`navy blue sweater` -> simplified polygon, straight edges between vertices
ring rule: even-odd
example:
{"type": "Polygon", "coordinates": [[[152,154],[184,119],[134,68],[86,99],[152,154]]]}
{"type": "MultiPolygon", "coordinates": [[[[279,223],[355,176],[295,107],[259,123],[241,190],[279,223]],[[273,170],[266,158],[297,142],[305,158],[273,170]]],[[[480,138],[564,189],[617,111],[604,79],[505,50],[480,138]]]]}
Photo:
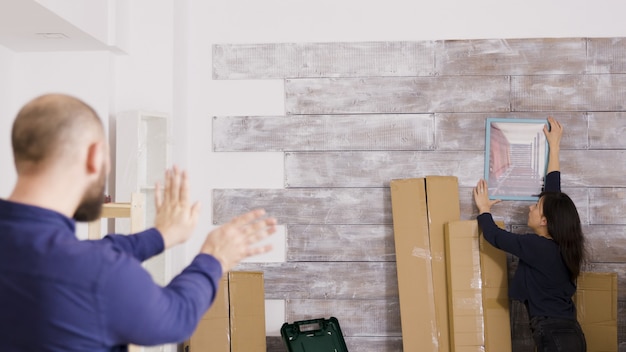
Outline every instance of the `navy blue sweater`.
{"type": "Polygon", "coordinates": [[[213,301],[222,271],[220,263],[213,256],[201,254],[164,288],[155,284],[149,274],[141,265],[142,261],[163,251],[164,247],[162,236],[155,228],[131,236],[111,235],[97,241],[79,241],[75,236],[75,224],[73,220],[51,210],[0,200],[0,351],[125,351],[128,343],[150,345],[182,341],[191,335],[201,317],[213,301]]]}
{"type": "MultiPolygon", "coordinates": [[[[576,311],[572,298],[576,290],[576,285],[570,278],[570,273],[561,256],[559,247],[553,240],[533,234],[518,235],[498,228],[490,213],[484,213],[477,216],[478,223],[483,232],[484,238],[494,246],[518,257],[519,264],[513,279],[510,283],[509,292],[510,298],[521,301],[528,306],[530,317],[542,316],[571,319],[576,319],[576,311]]],[[[550,172],[546,177],[545,190],[552,192],[560,191],[560,172],[550,172]]]]}

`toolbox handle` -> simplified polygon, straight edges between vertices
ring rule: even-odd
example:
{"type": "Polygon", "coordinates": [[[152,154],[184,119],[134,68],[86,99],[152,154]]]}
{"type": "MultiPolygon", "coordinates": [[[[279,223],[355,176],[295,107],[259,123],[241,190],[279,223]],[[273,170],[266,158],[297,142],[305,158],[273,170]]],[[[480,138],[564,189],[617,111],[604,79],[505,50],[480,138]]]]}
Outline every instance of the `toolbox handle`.
{"type": "Polygon", "coordinates": [[[323,329],[325,325],[325,320],[323,319],[310,319],[312,320],[307,320],[294,322],[294,324],[297,328],[300,333],[309,333],[319,331],[323,329]]]}

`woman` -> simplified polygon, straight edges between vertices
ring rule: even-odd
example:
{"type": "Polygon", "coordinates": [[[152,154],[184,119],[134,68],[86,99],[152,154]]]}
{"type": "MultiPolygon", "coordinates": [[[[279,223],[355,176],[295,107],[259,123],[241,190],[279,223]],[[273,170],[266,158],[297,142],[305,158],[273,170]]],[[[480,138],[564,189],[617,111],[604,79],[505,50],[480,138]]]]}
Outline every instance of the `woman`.
{"type": "Polygon", "coordinates": [[[562,127],[554,118],[549,117],[550,130],[547,126],[543,129],[549,145],[548,166],[544,190],[540,195],[537,203],[530,206],[528,225],[535,233],[522,236],[497,228],[490,213],[492,206],[500,200],[489,200],[486,180],[480,180],[473,192],[475,202],[480,214],[477,219],[485,239],[496,247],[517,256],[519,260],[519,264],[509,289],[510,298],[521,301],[527,308],[530,319],[530,326],[538,352],[554,352],[558,351],[571,352],[586,351],[586,343],[584,335],[576,318],[576,309],[572,300],[576,287],[576,283],[584,258],[584,238],[578,213],[572,199],[560,190],[560,168],[559,161],[560,141],[563,131],[562,127]]]}

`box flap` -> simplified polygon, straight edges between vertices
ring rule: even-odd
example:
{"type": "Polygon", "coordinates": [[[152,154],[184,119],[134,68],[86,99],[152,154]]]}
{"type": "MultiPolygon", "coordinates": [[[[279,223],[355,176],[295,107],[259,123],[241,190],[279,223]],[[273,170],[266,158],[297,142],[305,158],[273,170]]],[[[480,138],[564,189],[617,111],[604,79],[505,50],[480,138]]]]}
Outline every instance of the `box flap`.
{"type": "Polygon", "coordinates": [[[585,335],[589,352],[614,352],[618,351],[617,317],[617,273],[609,273],[581,272],[577,280],[577,291],[573,298],[577,309],[577,318],[582,328],[585,335]]]}
{"type": "Polygon", "coordinates": [[[449,310],[451,351],[456,351],[462,348],[471,347],[471,348],[484,346],[484,329],[482,288],[480,266],[480,257],[478,239],[478,230],[475,221],[453,221],[445,225],[446,255],[449,295],[449,310]]]}
{"type": "Polygon", "coordinates": [[[426,199],[425,179],[421,178],[393,180],[390,183],[398,281],[403,343],[403,351],[422,351],[439,352],[439,335],[437,330],[432,271],[426,199]]]}
{"type": "Polygon", "coordinates": [[[457,177],[451,176],[426,176],[426,190],[427,206],[429,222],[429,235],[432,260],[433,283],[435,292],[435,304],[438,330],[439,334],[439,351],[446,352],[450,349],[449,344],[450,337],[448,315],[448,290],[446,276],[446,268],[444,230],[444,225],[451,221],[458,221],[460,218],[460,206],[457,177]]]}
{"type": "Polygon", "coordinates": [[[265,304],[264,291],[264,281],[262,272],[229,272],[230,319],[231,351],[262,352],[266,352],[265,304]]]}
{"type": "Polygon", "coordinates": [[[196,329],[188,342],[190,352],[197,351],[202,351],[209,350],[217,352],[230,352],[230,340],[229,309],[228,279],[225,275],[220,281],[219,288],[215,299],[212,305],[206,313],[202,317],[196,329]]]}

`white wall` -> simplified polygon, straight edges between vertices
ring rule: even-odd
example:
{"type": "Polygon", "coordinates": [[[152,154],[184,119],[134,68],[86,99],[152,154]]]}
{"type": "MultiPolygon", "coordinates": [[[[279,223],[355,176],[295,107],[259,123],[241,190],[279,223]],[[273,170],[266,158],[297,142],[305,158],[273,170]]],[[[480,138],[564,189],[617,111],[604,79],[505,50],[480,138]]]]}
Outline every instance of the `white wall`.
{"type": "Polygon", "coordinates": [[[621,14],[626,8],[626,4],[619,0],[605,0],[593,2],[585,0],[556,0],[547,2],[538,0],[520,1],[477,0],[473,1],[454,0],[422,1],[405,0],[371,1],[348,0],[344,1],[322,0],[313,2],[301,0],[290,1],[278,0],[259,1],[249,0],[211,1],[206,4],[193,4],[205,7],[206,12],[194,12],[197,16],[204,17],[206,27],[211,29],[211,37],[220,42],[345,41],[412,40],[495,38],[624,36],[626,29],[620,24],[621,14]]]}
{"type": "Polygon", "coordinates": [[[171,113],[172,109],[173,73],[173,59],[174,55],[173,46],[173,0],[152,1],[148,0],[137,0],[131,2],[129,28],[129,46],[128,55],[120,55],[116,57],[114,97],[115,107],[117,111],[140,109],[171,113]]]}
{"type": "MultiPolygon", "coordinates": [[[[188,10],[187,52],[175,53],[175,57],[186,54],[185,62],[188,66],[185,87],[174,87],[186,91],[187,134],[177,136],[188,141],[187,165],[191,172],[193,189],[205,206],[199,229],[206,229],[210,224],[210,188],[278,188],[283,186],[282,153],[211,153],[211,115],[261,115],[284,114],[282,81],[214,81],[211,76],[211,44],[222,43],[417,40],[495,38],[626,36],[626,26],[621,26],[621,14],[626,8],[626,2],[616,0],[591,3],[585,0],[529,1],[506,1],[488,0],[470,1],[454,0],[432,1],[390,0],[385,2],[352,0],[346,1],[322,0],[313,2],[300,0],[292,1],[276,0],[188,1],[178,2],[176,6],[188,10]]],[[[188,247],[188,255],[192,255],[202,237],[196,237],[188,247]]]]}
{"type": "Polygon", "coordinates": [[[51,92],[56,92],[74,95],[86,101],[97,111],[101,118],[106,119],[109,113],[109,81],[111,76],[108,53],[102,52],[78,53],[74,52],[68,53],[61,52],[53,53],[13,53],[0,48],[0,70],[4,79],[0,83],[0,132],[2,130],[0,166],[2,173],[0,180],[0,197],[7,197],[13,186],[15,179],[15,174],[10,145],[10,130],[13,120],[21,106],[38,95],[51,92]]]}
{"type": "MultiPolygon", "coordinates": [[[[479,0],[475,1],[451,0],[432,1],[396,0],[385,1],[337,0],[302,1],[268,0],[195,1],[189,0],[136,0],[130,3],[129,44],[128,55],[114,56],[107,53],[47,53],[13,54],[0,47],[0,198],[7,195],[14,181],[12,160],[8,149],[7,130],[18,108],[27,100],[46,91],[66,92],[81,97],[93,106],[103,118],[120,111],[138,109],[164,112],[172,114],[173,160],[190,171],[192,195],[203,204],[200,222],[193,239],[177,253],[176,270],[194,256],[212,224],[211,190],[217,188],[283,188],[283,158],[281,153],[211,153],[211,117],[215,115],[282,115],[284,95],[282,81],[213,81],[211,75],[211,45],[219,43],[357,41],[553,37],[611,37],[626,36],[626,29],[621,18],[626,9],[626,2],[615,0],[590,2],[586,0],[524,1],[479,0]]],[[[284,238],[276,236],[277,251],[259,260],[283,260],[284,238]]],[[[277,325],[285,317],[269,312],[277,325]]]]}
{"type": "Polygon", "coordinates": [[[13,163],[10,138],[12,121],[14,113],[12,99],[12,87],[14,68],[15,55],[9,50],[0,45],[0,198],[4,198],[8,196],[16,179],[13,163]]]}
{"type": "MultiPolygon", "coordinates": [[[[130,2],[129,7],[128,31],[126,35],[129,42],[127,54],[113,55],[111,59],[113,68],[113,80],[110,92],[110,126],[111,144],[115,144],[115,120],[117,113],[135,110],[162,113],[172,116],[173,106],[174,77],[173,72],[175,66],[173,62],[174,53],[173,46],[173,0],[162,1],[138,0],[130,2]]],[[[130,201],[130,194],[127,199],[122,199],[118,201],[130,201]]],[[[115,150],[111,151],[115,159],[115,150]]],[[[148,202],[154,201],[148,198],[148,202]]]]}
{"type": "MultiPolygon", "coordinates": [[[[499,1],[485,0],[470,2],[456,0],[421,2],[409,0],[391,0],[384,3],[352,0],[344,1],[321,0],[316,2],[271,0],[261,2],[252,0],[210,1],[136,0],[130,5],[129,38],[131,44],[129,54],[113,57],[105,53],[37,53],[15,54],[0,49],[0,73],[13,78],[0,81],[0,101],[5,101],[0,111],[5,111],[0,121],[6,128],[21,104],[38,94],[48,91],[59,91],[77,95],[92,104],[104,118],[122,110],[141,109],[171,113],[174,133],[174,160],[190,170],[193,189],[204,205],[202,218],[196,238],[188,245],[187,260],[194,254],[210,224],[210,189],[223,187],[262,188],[282,187],[282,157],[280,153],[211,153],[211,115],[284,114],[282,83],[278,81],[212,81],[211,76],[211,45],[216,43],[411,40],[526,37],[626,36],[626,31],[618,16],[626,10],[626,3],[617,0],[596,2],[592,5],[587,1],[499,1]]],[[[3,139],[0,168],[12,171],[12,161],[7,159],[7,140],[3,139]]],[[[5,195],[13,182],[10,174],[0,179],[0,190],[5,195]]]]}
{"type": "MultiPolygon", "coordinates": [[[[283,153],[212,153],[211,130],[211,117],[215,115],[284,115],[284,94],[282,81],[212,81],[211,60],[211,45],[218,43],[251,43],[461,39],[551,37],[600,37],[626,36],[626,27],[621,25],[620,13],[626,10],[626,3],[611,1],[591,5],[588,1],[507,1],[485,0],[468,2],[460,0],[432,1],[394,0],[383,2],[351,0],[347,1],[323,0],[318,1],[250,0],[227,1],[186,1],[176,6],[187,10],[186,44],[188,49],[175,53],[175,57],[185,54],[187,80],[180,81],[187,96],[185,109],[187,133],[175,136],[187,141],[186,167],[190,170],[193,195],[204,204],[200,222],[194,238],[187,244],[187,262],[197,252],[206,232],[211,226],[211,190],[215,188],[283,188],[283,153]]],[[[281,302],[267,302],[267,334],[279,336],[279,329],[284,319],[281,302]]],[[[284,260],[284,233],[274,240],[275,252],[262,258],[252,260],[275,261],[284,260]]]]}
{"type": "Polygon", "coordinates": [[[38,95],[53,92],[69,94],[84,100],[94,108],[101,118],[106,119],[109,114],[109,99],[110,81],[112,76],[108,52],[57,52],[53,53],[15,53],[14,78],[11,89],[13,94],[13,105],[17,110],[25,103],[38,95]]]}

